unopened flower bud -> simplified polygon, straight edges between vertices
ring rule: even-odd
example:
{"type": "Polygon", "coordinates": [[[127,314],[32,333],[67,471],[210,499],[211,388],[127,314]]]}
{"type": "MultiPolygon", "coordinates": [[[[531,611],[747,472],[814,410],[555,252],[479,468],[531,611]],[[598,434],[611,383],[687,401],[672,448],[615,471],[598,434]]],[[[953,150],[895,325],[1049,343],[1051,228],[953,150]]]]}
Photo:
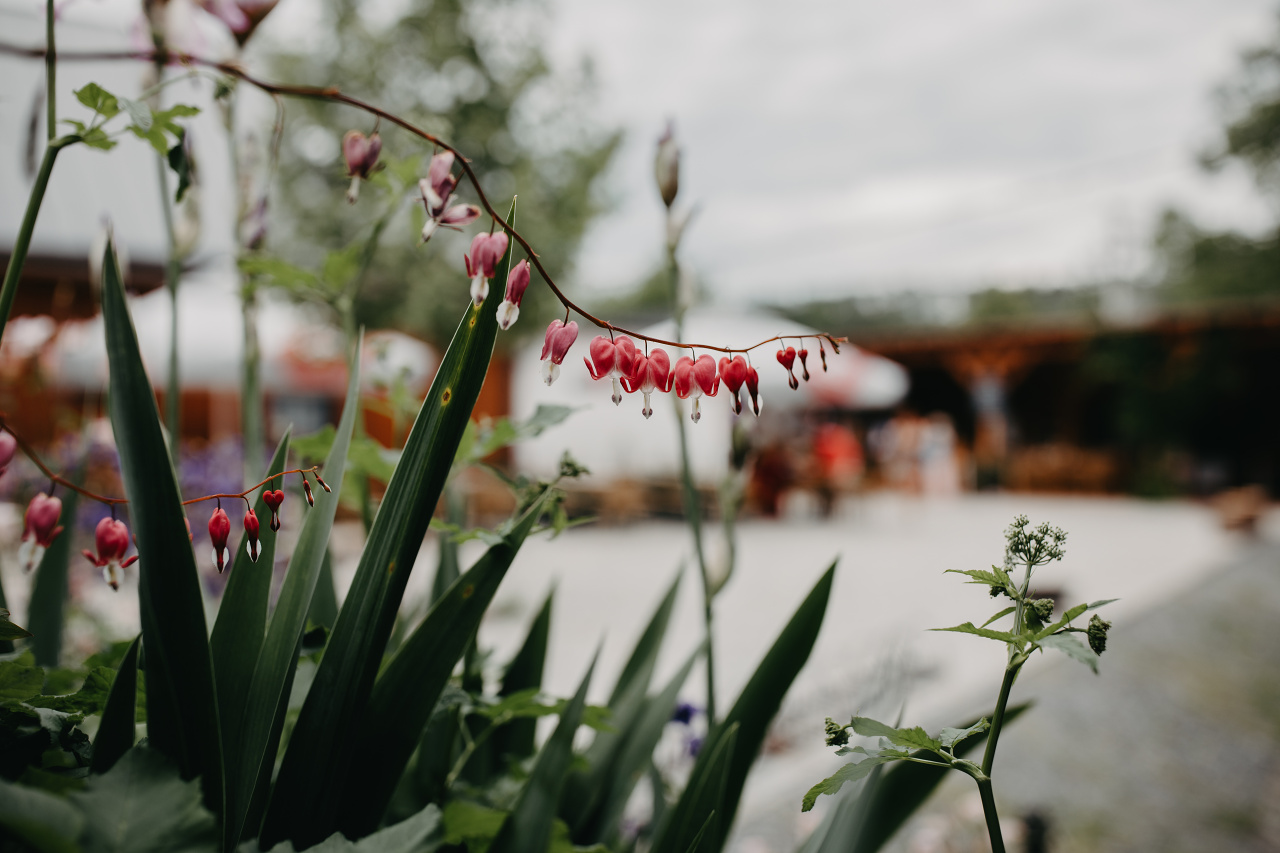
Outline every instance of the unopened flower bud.
{"type": "Polygon", "coordinates": [[[244,527],[246,535],[246,550],[252,562],[256,563],[261,553],[259,539],[260,525],[255,513],[251,507],[246,512],[244,519],[244,527]]]}
{"type": "Polygon", "coordinates": [[[304,474],[302,481],[305,497],[309,506],[314,507],[314,497],[309,483],[304,474]]]}
{"type": "Polygon", "coordinates": [[[827,372],[828,368],[827,365],[826,352],[820,339],[819,345],[820,349],[820,356],[823,372],[827,372]]]}
{"type": "Polygon", "coordinates": [[[318,473],[314,475],[318,485],[322,487],[326,493],[331,493],[331,489],[323,480],[318,473]]]}
{"type": "Polygon", "coordinates": [[[1052,619],[1055,603],[1054,599],[1048,598],[1043,599],[1035,599],[1029,602],[1029,603],[1037,618],[1043,623],[1049,623],[1052,619]]]}
{"type": "Polygon", "coordinates": [[[799,381],[793,371],[793,367],[796,355],[796,350],[792,347],[787,347],[784,349],[780,349],[776,355],[778,362],[788,371],[788,384],[792,390],[796,390],[799,385],[799,381]]]}
{"type": "Polygon", "coordinates": [[[27,572],[31,571],[40,563],[46,550],[63,529],[58,523],[62,507],[61,499],[39,492],[30,502],[24,516],[25,527],[19,552],[19,562],[27,572]]]}
{"type": "Polygon", "coordinates": [[[524,260],[512,268],[507,280],[505,298],[497,310],[498,326],[504,331],[510,328],[518,318],[521,301],[530,281],[530,271],[528,261],[524,260]]]}
{"type": "Polygon", "coordinates": [[[655,160],[655,180],[664,204],[670,208],[676,198],[679,187],[679,149],[674,138],[674,122],[669,122],[663,134],[659,139],[655,160]]]}
{"type": "Polygon", "coordinates": [[[541,372],[544,382],[549,386],[558,378],[563,360],[578,335],[578,324],[574,320],[566,324],[557,318],[550,323],[545,334],[544,345],[541,354],[541,372]]]}
{"type": "Polygon", "coordinates": [[[213,513],[207,526],[213,549],[213,560],[219,573],[223,572],[229,563],[230,557],[227,542],[231,528],[228,516],[224,510],[219,507],[213,513]]]}
{"type": "Polygon", "coordinates": [[[15,454],[17,446],[16,440],[13,435],[5,431],[0,431],[0,475],[3,475],[15,454]]]}
{"type": "Polygon", "coordinates": [[[348,176],[353,179],[347,195],[348,202],[354,204],[358,197],[360,181],[368,178],[377,165],[381,147],[380,136],[376,131],[368,137],[356,130],[348,130],[343,139],[342,148],[348,176]]]}
{"type": "Polygon", "coordinates": [[[825,718],[825,734],[827,746],[841,746],[846,745],[849,741],[849,736],[845,726],[842,726],[829,717],[825,718]]]}
{"type": "Polygon", "coordinates": [[[1112,623],[1102,619],[1095,613],[1091,618],[1086,630],[1089,647],[1099,656],[1106,650],[1107,640],[1107,635],[1112,623]]]}
{"type": "Polygon", "coordinates": [[[763,403],[763,397],[759,392],[759,378],[758,373],[755,368],[749,365],[746,376],[745,382],[752,404],[753,413],[758,417],[760,413],[763,403]]]}
{"type": "Polygon", "coordinates": [[[807,360],[808,352],[806,348],[802,348],[797,351],[797,355],[802,365],[802,378],[807,382],[810,378],[810,374],[807,365],[807,360]]]}

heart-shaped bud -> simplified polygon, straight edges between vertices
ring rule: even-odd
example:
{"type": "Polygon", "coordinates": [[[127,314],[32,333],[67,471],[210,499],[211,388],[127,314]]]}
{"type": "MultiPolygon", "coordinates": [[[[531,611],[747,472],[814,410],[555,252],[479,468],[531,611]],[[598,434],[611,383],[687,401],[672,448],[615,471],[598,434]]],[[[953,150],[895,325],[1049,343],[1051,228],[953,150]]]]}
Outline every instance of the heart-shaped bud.
{"type": "Polygon", "coordinates": [[[796,355],[796,350],[789,346],[784,349],[779,350],[776,357],[778,361],[788,371],[788,383],[792,390],[798,389],[799,384],[799,380],[794,376],[793,367],[796,355]]]}
{"type": "Polygon", "coordinates": [[[805,381],[809,381],[810,375],[807,365],[807,361],[808,353],[807,349],[803,348],[797,351],[797,355],[801,363],[802,369],[802,376],[805,381]]]}
{"type": "Polygon", "coordinates": [[[735,414],[741,414],[742,408],[739,392],[747,377],[748,367],[746,360],[741,356],[737,356],[731,359],[727,357],[721,358],[719,362],[719,370],[722,381],[731,395],[733,409],[735,414]]]}
{"type": "Polygon", "coordinates": [[[123,558],[130,545],[128,529],[124,523],[111,518],[103,518],[95,528],[95,543],[97,555],[87,550],[82,552],[89,561],[103,570],[104,579],[114,590],[118,590],[121,578],[120,571],[132,564],[138,559],[136,555],[127,559],[123,558]]]}
{"type": "Polygon", "coordinates": [[[757,372],[754,367],[748,366],[745,382],[752,404],[753,413],[758,417],[760,413],[763,402],[762,396],[759,392],[759,377],[757,372]]]}
{"type": "Polygon", "coordinates": [[[280,530],[279,509],[283,502],[285,493],[281,490],[264,490],[262,497],[265,502],[271,511],[271,517],[270,526],[273,531],[280,530]]]}
{"type": "Polygon", "coordinates": [[[540,358],[542,363],[541,371],[544,382],[549,386],[558,378],[560,367],[569,349],[576,340],[579,328],[575,320],[566,324],[557,318],[548,325],[544,340],[544,344],[540,358]]]}

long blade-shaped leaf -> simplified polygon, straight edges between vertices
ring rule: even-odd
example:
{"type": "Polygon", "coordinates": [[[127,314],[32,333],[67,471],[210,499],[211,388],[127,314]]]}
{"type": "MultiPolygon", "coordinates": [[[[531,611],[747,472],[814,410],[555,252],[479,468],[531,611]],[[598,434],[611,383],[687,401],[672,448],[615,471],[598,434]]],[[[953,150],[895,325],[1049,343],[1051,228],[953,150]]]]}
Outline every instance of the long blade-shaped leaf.
{"type": "Polygon", "coordinates": [[[353,838],[371,831],[382,817],[396,785],[449,678],[523,542],[542,513],[551,490],[546,491],[526,511],[511,531],[455,582],[396,653],[378,679],[358,727],[346,738],[353,743],[353,756],[340,801],[340,829],[353,838]]]}
{"type": "Polygon", "coordinates": [[[115,676],[94,742],[94,749],[90,767],[93,773],[102,774],[111,769],[119,758],[133,746],[135,734],[137,678],[137,660],[141,638],[135,638],[129,647],[115,676]]]}
{"type": "Polygon", "coordinates": [[[561,715],[557,727],[540,752],[530,775],[515,804],[489,849],[489,853],[545,853],[550,841],[555,812],[568,771],[573,759],[573,740],[581,721],[587,693],[598,655],[598,651],[575,695],[561,715]]]}
{"type": "Polygon", "coordinates": [[[575,844],[586,845],[603,842],[616,850],[616,835],[620,827],[625,807],[636,784],[642,776],[673,713],[681,689],[700,654],[700,650],[693,654],[659,694],[647,698],[640,712],[623,734],[619,747],[604,766],[605,772],[600,779],[600,793],[587,821],[573,832],[575,844]]]}
{"type": "MultiPolygon", "coordinates": [[[[229,757],[238,752],[241,731],[238,724],[242,713],[252,674],[266,631],[268,605],[273,572],[277,534],[269,525],[270,511],[260,493],[252,506],[259,521],[260,555],[256,564],[252,561],[245,547],[245,535],[241,537],[214,625],[210,642],[219,702],[220,718],[224,724],[224,750],[229,757]]],[[[266,476],[278,475],[285,467],[290,437],[288,429],[278,444],[266,476]]],[[[271,484],[272,489],[280,487],[278,480],[271,484]]]]}
{"type": "Polygon", "coordinates": [[[184,778],[200,776],[206,803],[215,814],[221,810],[224,791],[220,727],[209,644],[197,572],[175,475],[166,448],[153,388],[144,370],[113,247],[108,243],[104,256],[102,301],[110,379],[110,413],[138,551],[140,612],[146,660],[148,736],[151,746],[172,757],[184,778]]]}
{"type": "MultiPolygon", "coordinates": [[[[352,751],[345,737],[354,730],[370,694],[412,567],[486,375],[497,333],[496,312],[504,293],[499,283],[480,307],[468,307],[438,370],[385,493],[350,588],[286,751],[265,823],[262,840],[271,845],[287,837],[298,843],[315,843],[327,836],[333,817],[339,812],[352,751]]],[[[509,270],[511,254],[508,250],[505,266],[509,270]]]]}
{"type": "Polygon", "coordinates": [[[263,768],[274,767],[284,712],[296,667],[298,650],[307,615],[328,549],[328,542],[338,504],[350,440],[359,410],[360,375],[358,365],[352,369],[342,415],[322,473],[331,490],[314,489],[315,505],[307,513],[248,686],[245,702],[240,712],[236,753],[229,755],[228,847],[240,841],[254,800],[263,798],[266,792],[255,790],[265,774],[263,768]]]}
{"type": "Polygon", "coordinates": [[[823,621],[835,570],[834,562],[799,607],[744,688],[724,721],[711,732],[692,772],[688,786],[672,810],[670,819],[660,831],[654,849],[686,849],[710,806],[705,797],[700,801],[690,793],[703,783],[703,774],[708,772],[711,750],[731,725],[738,725],[738,735],[726,782],[723,801],[715,826],[702,841],[701,850],[719,851],[732,824],[747,774],[759,751],[769,725],[794,679],[807,660],[823,621]]]}
{"type": "MultiPolygon", "coordinates": [[[[531,625],[523,644],[506,669],[499,693],[499,697],[506,697],[523,690],[541,689],[549,637],[554,591],[548,596],[531,625]]],[[[521,719],[512,721],[494,732],[490,739],[494,747],[494,752],[500,762],[529,757],[534,755],[536,719],[521,719]]]]}
{"type": "Polygon", "coordinates": [[[731,777],[735,751],[741,739],[740,725],[737,721],[721,725],[721,734],[714,744],[705,745],[698,762],[704,768],[702,773],[691,776],[675,808],[668,813],[666,826],[659,837],[677,838],[675,847],[667,847],[655,842],[652,850],[719,851],[721,844],[718,839],[723,836],[730,822],[722,817],[731,777]],[[680,805],[687,802],[692,806],[682,809],[680,805]]]}
{"type": "Polygon", "coordinates": [[[613,764],[629,730],[646,704],[646,694],[674,605],[680,580],[677,575],[637,642],[616,683],[609,702],[612,731],[599,731],[585,755],[586,769],[571,774],[561,806],[561,816],[572,827],[575,841],[583,844],[582,838],[593,834],[587,827],[595,823],[599,806],[603,803],[607,781],[613,772],[613,764]]]}
{"type": "MultiPolygon", "coordinates": [[[[80,495],[69,489],[63,499],[62,518],[71,520],[70,528],[58,536],[43,555],[33,585],[28,612],[28,628],[33,635],[32,644],[36,665],[49,668],[57,667],[60,659],[65,610],[68,598],[68,569],[71,556],[74,526],[80,495]]],[[[73,478],[79,484],[81,479],[78,472],[73,478]]]]}

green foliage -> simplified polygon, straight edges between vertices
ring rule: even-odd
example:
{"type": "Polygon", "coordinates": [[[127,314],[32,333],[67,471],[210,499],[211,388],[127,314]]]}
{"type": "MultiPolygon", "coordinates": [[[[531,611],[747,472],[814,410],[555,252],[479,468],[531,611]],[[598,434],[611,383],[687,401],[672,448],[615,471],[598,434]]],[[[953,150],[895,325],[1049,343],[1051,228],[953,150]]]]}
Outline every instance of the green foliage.
{"type": "Polygon", "coordinates": [[[200,586],[175,475],[166,448],[153,389],[143,366],[113,248],[109,242],[104,256],[102,302],[110,376],[110,411],[138,554],[140,607],[147,676],[148,733],[150,745],[172,758],[185,778],[201,777],[207,805],[220,811],[224,797],[221,732],[200,586]]]}
{"type": "Polygon", "coordinates": [[[32,637],[32,633],[10,621],[10,611],[0,607],[0,641],[6,642],[18,639],[32,637]]]}
{"type": "Polygon", "coordinates": [[[113,683],[102,713],[102,719],[95,739],[91,768],[94,773],[101,774],[107,772],[134,744],[137,713],[138,656],[141,640],[140,636],[130,644],[113,683]]]}

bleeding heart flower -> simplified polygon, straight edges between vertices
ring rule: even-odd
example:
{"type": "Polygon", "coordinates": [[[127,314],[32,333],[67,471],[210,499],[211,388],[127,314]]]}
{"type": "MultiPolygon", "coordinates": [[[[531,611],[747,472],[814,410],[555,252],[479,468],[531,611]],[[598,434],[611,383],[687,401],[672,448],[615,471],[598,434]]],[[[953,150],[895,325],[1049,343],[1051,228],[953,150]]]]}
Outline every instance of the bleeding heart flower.
{"type": "Polygon", "coordinates": [[[263,500],[271,511],[271,517],[270,526],[273,532],[280,530],[279,509],[284,499],[284,492],[281,490],[270,491],[269,489],[264,491],[262,496],[263,500]]]}
{"type": "Polygon", "coordinates": [[[733,358],[722,357],[719,362],[719,372],[725,386],[732,396],[732,405],[735,414],[741,414],[742,408],[739,392],[748,375],[748,364],[742,356],[737,356],[733,358]]]}
{"type": "Polygon", "coordinates": [[[28,573],[37,566],[43,557],[45,551],[63,529],[58,523],[62,507],[61,499],[39,492],[30,502],[24,517],[25,527],[19,552],[19,562],[28,573]]]}
{"type": "Polygon", "coordinates": [[[260,529],[260,523],[253,508],[248,508],[244,517],[244,527],[246,535],[246,550],[252,562],[256,563],[261,553],[259,537],[260,529]]]}
{"type": "Polygon", "coordinates": [[[545,336],[541,357],[541,372],[544,382],[549,386],[558,378],[561,364],[569,349],[575,341],[578,333],[578,326],[575,320],[566,324],[557,318],[549,324],[545,336]]]}
{"type": "Polygon", "coordinates": [[[808,349],[802,348],[797,351],[797,355],[801,363],[802,369],[802,377],[807,382],[810,378],[810,374],[807,365],[808,349]]]}
{"type": "Polygon", "coordinates": [[[199,5],[223,22],[233,34],[241,48],[255,29],[277,4],[279,0],[199,0],[199,5]]]}
{"type": "Polygon", "coordinates": [[[0,475],[3,475],[15,455],[17,446],[16,440],[12,434],[4,431],[0,431],[0,475]]]}
{"type": "Polygon", "coordinates": [[[713,397],[718,393],[720,380],[715,359],[711,355],[704,354],[695,360],[687,356],[682,357],[675,363],[673,387],[679,399],[693,398],[693,407],[691,418],[696,424],[700,419],[700,398],[704,395],[713,397]]]}
{"type": "Polygon", "coordinates": [[[583,360],[594,380],[611,379],[613,388],[612,401],[618,406],[622,399],[619,377],[630,375],[638,352],[632,340],[626,336],[619,336],[615,341],[600,334],[591,341],[589,348],[590,357],[583,360]]]}
{"type": "Polygon", "coordinates": [[[508,236],[504,231],[493,234],[478,233],[473,239],[469,254],[464,256],[467,274],[472,279],[470,291],[473,303],[477,307],[483,304],[488,294],[488,280],[495,275],[497,264],[506,251],[508,243],[508,236]]]}
{"type": "Polygon", "coordinates": [[[419,181],[419,188],[426,211],[426,220],[422,232],[422,242],[428,241],[438,226],[457,230],[478,218],[481,210],[472,204],[452,205],[453,191],[458,181],[451,173],[455,154],[446,151],[433,156],[428,169],[428,177],[419,181]]]}
{"type": "Polygon", "coordinates": [[[520,304],[530,281],[530,268],[527,260],[523,260],[513,268],[507,278],[505,297],[497,310],[498,326],[504,331],[509,329],[518,318],[520,304]]]}
{"type": "Polygon", "coordinates": [[[208,525],[208,530],[213,548],[213,558],[218,572],[222,573],[229,563],[230,557],[227,542],[231,527],[227,514],[219,507],[213,513],[208,525]]]}
{"type": "Polygon", "coordinates": [[[104,578],[114,591],[119,589],[121,570],[131,565],[138,559],[137,555],[123,560],[130,544],[130,539],[127,527],[124,523],[110,518],[104,518],[98,524],[95,530],[95,544],[97,551],[96,555],[86,549],[82,552],[87,559],[97,567],[102,569],[104,578]]]}
{"type": "Polygon", "coordinates": [[[630,375],[621,377],[622,386],[630,393],[640,391],[645,399],[642,413],[646,419],[653,415],[649,397],[655,390],[664,393],[671,391],[673,379],[669,357],[663,349],[656,349],[649,355],[637,353],[634,358],[630,375]]]}
{"type": "Polygon", "coordinates": [[[368,137],[356,130],[349,130],[344,136],[342,146],[348,176],[353,179],[347,194],[347,201],[353,205],[358,197],[360,181],[368,178],[377,165],[382,143],[377,131],[368,137]]]}
{"type": "Polygon", "coordinates": [[[788,346],[787,348],[779,350],[776,357],[778,361],[788,372],[788,383],[792,390],[798,389],[799,381],[793,371],[793,367],[796,355],[796,350],[792,347],[788,346]]]}
{"type": "Polygon", "coordinates": [[[748,366],[745,383],[752,402],[753,413],[758,417],[760,413],[763,402],[763,397],[758,391],[759,381],[758,373],[753,366],[748,366]]]}
{"type": "Polygon", "coordinates": [[[821,340],[819,342],[820,352],[820,356],[823,372],[827,372],[828,368],[827,367],[826,353],[821,340]]]}

